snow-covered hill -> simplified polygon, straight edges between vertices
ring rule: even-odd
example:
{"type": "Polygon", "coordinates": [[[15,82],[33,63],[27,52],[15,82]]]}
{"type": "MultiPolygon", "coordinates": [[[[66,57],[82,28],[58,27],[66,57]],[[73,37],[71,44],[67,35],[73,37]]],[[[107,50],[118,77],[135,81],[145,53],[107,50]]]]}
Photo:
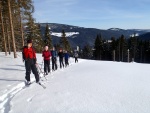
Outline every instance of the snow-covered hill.
{"type": "Polygon", "coordinates": [[[139,35],[147,33],[148,30],[143,29],[145,30],[128,29],[112,28],[108,29],[108,30],[92,28],[87,28],[76,26],[68,25],[64,24],[52,23],[40,23],[41,27],[42,34],[44,37],[45,32],[45,28],[47,24],[49,25],[49,29],[50,29],[52,34],[52,38],[53,44],[58,44],[60,41],[60,39],[62,31],[63,29],[65,32],[67,37],[69,37],[68,39],[70,43],[70,44],[73,48],[77,48],[75,47],[78,46],[82,48],[86,45],[89,44],[90,46],[94,46],[94,42],[98,34],[101,34],[102,38],[106,40],[110,40],[112,38],[110,37],[115,37],[117,39],[123,34],[127,39],[133,34],[135,33],[139,35]]]}
{"type": "MultiPolygon", "coordinates": [[[[80,33],[78,32],[66,32],[65,35],[66,33],[66,37],[70,37],[75,38],[72,36],[78,35],[80,33]]],[[[51,35],[59,37],[62,37],[62,33],[52,32],[52,34],[51,35]]]]}
{"type": "MultiPolygon", "coordinates": [[[[0,53],[0,113],[62,113],[150,113],[150,76],[149,72],[150,66],[149,64],[127,63],[116,62],[96,61],[85,60],[79,59],[79,63],[74,63],[73,59],[69,62],[72,64],[68,67],[63,69],[59,69],[51,74],[47,76],[48,80],[47,82],[43,77],[43,82],[47,88],[45,89],[35,83],[34,83],[29,87],[24,87],[24,76],[25,70],[21,58],[13,59],[12,56],[4,57],[4,53],[0,53]]],[[[38,56],[38,61],[41,65],[42,58],[40,54],[38,56]]]]}

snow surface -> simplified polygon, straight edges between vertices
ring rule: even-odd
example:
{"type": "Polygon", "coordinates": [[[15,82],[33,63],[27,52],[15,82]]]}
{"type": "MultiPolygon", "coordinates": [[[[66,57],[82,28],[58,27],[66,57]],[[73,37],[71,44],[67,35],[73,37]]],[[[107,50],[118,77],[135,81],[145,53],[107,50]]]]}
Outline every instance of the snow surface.
{"type": "MultiPolygon", "coordinates": [[[[78,33],[80,32],[66,32],[65,31],[66,37],[70,37],[76,35],[80,34],[78,33]]],[[[63,36],[62,35],[62,33],[51,32],[53,33],[51,35],[59,37],[63,36]]]]}
{"type": "MultiPolygon", "coordinates": [[[[45,81],[42,81],[47,88],[45,89],[35,83],[28,87],[24,87],[24,74],[25,72],[24,65],[21,60],[21,58],[15,59],[14,60],[12,56],[4,57],[4,53],[0,53],[0,101],[0,113],[62,113],[150,113],[150,71],[149,73],[150,66],[149,64],[127,63],[116,62],[98,61],[85,60],[79,59],[79,63],[74,63],[73,59],[70,60],[71,65],[68,67],[63,69],[59,69],[51,74],[47,75],[47,81],[43,78],[41,78],[45,81]]],[[[38,54],[38,61],[41,61],[42,58],[40,54],[38,54]]],[[[17,54],[20,55],[20,53],[17,54]]]]}

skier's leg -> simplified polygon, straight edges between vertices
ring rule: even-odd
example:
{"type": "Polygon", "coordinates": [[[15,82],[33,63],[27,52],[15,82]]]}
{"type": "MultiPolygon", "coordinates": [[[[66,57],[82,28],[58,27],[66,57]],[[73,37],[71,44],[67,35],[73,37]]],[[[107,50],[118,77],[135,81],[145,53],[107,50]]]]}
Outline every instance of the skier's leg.
{"type": "Polygon", "coordinates": [[[55,63],[54,58],[52,58],[52,70],[54,70],[54,67],[55,63]]]}
{"type": "Polygon", "coordinates": [[[57,64],[57,58],[55,58],[55,69],[56,71],[58,67],[57,64]]]}
{"type": "Polygon", "coordinates": [[[67,58],[67,63],[69,67],[69,62],[67,58]]]}
{"type": "Polygon", "coordinates": [[[48,75],[49,69],[49,64],[48,60],[44,61],[46,62],[46,75],[48,75]]]}
{"type": "Polygon", "coordinates": [[[46,64],[46,60],[44,60],[44,73],[48,72],[47,71],[46,69],[47,69],[46,65],[47,66],[46,64]]]}
{"type": "Polygon", "coordinates": [[[47,60],[47,61],[48,73],[50,72],[50,60],[47,60]]]}
{"type": "Polygon", "coordinates": [[[65,62],[67,67],[69,65],[68,60],[69,59],[65,59],[66,61],[65,62]]]}
{"type": "Polygon", "coordinates": [[[60,64],[60,68],[62,68],[62,63],[61,59],[59,60],[60,64]]]}
{"type": "Polygon", "coordinates": [[[32,63],[31,68],[36,80],[36,82],[39,82],[39,75],[36,67],[34,63],[32,63]]]}
{"type": "Polygon", "coordinates": [[[64,69],[64,62],[62,58],[62,65],[64,69]]]}
{"type": "Polygon", "coordinates": [[[67,59],[65,59],[65,67],[67,67],[67,59]]]}
{"type": "Polygon", "coordinates": [[[31,68],[31,62],[32,61],[28,60],[26,61],[25,62],[26,74],[25,79],[28,81],[30,81],[31,68]]]}

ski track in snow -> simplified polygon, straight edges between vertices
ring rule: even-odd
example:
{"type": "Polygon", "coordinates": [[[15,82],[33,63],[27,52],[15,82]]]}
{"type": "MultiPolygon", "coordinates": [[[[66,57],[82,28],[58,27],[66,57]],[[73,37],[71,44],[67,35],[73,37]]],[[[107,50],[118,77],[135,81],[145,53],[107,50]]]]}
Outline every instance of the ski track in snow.
{"type": "MultiPolygon", "coordinates": [[[[79,60],[78,64],[71,63],[69,67],[63,69],[59,69],[46,76],[47,80],[43,77],[42,78],[44,85],[48,88],[44,89],[37,84],[33,83],[33,84],[26,88],[24,82],[20,82],[17,86],[12,83],[8,88],[3,90],[3,94],[0,98],[0,113],[149,113],[150,111],[150,82],[149,70],[150,66],[149,64],[127,63],[116,62],[98,61],[83,60],[79,60]]],[[[25,76],[23,74],[22,78],[25,76]]]]}
{"type": "MultiPolygon", "coordinates": [[[[4,95],[0,96],[0,110],[1,112],[0,113],[8,113],[9,112],[11,108],[11,104],[10,104],[13,97],[22,90],[28,87],[29,87],[31,86],[26,86],[25,82],[23,82],[14,87],[6,93],[4,95]]],[[[33,101],[32,100],[35,96],[35,95],[26,100],[29,102],[33,101]]],[[[36,81],[35,80],[33,77],[31,80],[32,83],[36,81]]],[[[48,83],[50,81],[47,81],[45,82],[45,81],[42,83],[46,84],[46,82],[48,83]]]]}
{"type": "MultiPolygon", "coordinates": [[[[9,83],[7,86],[7,87],[11,87],[12,86],[12,88],[10,89],[6,89],[2,91],[3,93],[3,95],[0,95],[0,113],[9,113],[11,110],[11,101],[15,95],[24,89],[28,87],[29,87],[31,86],[26,86],[25,80],[24,82],[22,82],[14,86],[10,85],[9,83]]],[[[42,73],[41,75],[40,73],[41,81],[44,81],[41,83],[45,84],[51,82],[47,79],[47,75],[45,80],[45,78],[42,73]]],[[[36,95],[35,95],[31,96],[31,97],[27,99],[28,100],[26,101],[31,103],[33,99],[36,95]]],[[[34,83],[35,82],[35,78],[33,78],[35,77],[31,78],[31,83],[34,83]]],[[[54,77],[52,73],[50,75],[52,80],[54,77]]],[[[12,57],[7,57],[3,56],[4,58],[8,58],[12,59],[12,57]]],[[[20,52],[18,55],[21,56],[20,52]]],[[[11,70],[11,68],[9,68],[10,70],[11,70]]],[[[38,56],[40,56],[39,54],[38,56]]],[[[12,71],[13,69],[12,67],[12,71]]]]}
{"type": "MultiPolygon", "coordinates": [[[[105,70],[108,65],[112,65],[111,62],[99,62],[101,64],[100,68],[96,67],[92,70],[97,70],[97,69],[101,70],[99,75],[90,70],[93,65],[88,65],[92,63],[96,65],[98,62],[96,61],[85,61],[87,62],[82,62],[80,72],[77,68],[78,64],[71,67],[65,69],[61,69],[53,73],[54,78],[55,79],[51,80],[52,76],[48,76],[50,82],[46,85],[50,88],[47,90],[41,90],[36,89],[30,88],[28,92],[32,91],[32,93],[37,95],[35,97],[31,99],[30,104],[25,106],[27,113],[46,113],[50,112],[55,113],[53,112],[62,113],[75,113],[73,112],[80,113],[148,113],[149,109],[148,106],[150,105],[148,97],[150,97],[148,92],[145,94],[144,94],[146,90],[150,89],[144,86],[146,85],[142,85],[141,82],[148,85],[148,81],[141,77],[141,74],[147,75],[144,77],[147,77],[148,72],[141,72],[135,73],[136,69],[128,73],[130,77],[125,74],[116,72],[116,69],[120,64],[125,66],[128,72],[132,66],[137,65],[141,68],[143,64],[132,63],[129,65],[126,63],[114,63],[113,66],[114,66],[112,71],[105,70]],[[137,77],[134,75],[141,73],[137,77]],[[35,109],[40,106],[42,108],[35,109]],[[68,71],[73,71],[72,74],[68,71]],[[139,86],[136,85],[140,84],[139,86]],[[32,107],[32,109],[29,108],[32,107]],[[113,71],[113,76],[112,74],[113,71]]],[[[15,100],[20,97],[20,95],[24,94],[25,98],[29,99],[29,98],[33,97],[30,93],[28,96],[26,89],[24,91],[19,93],[13,100],[16,105],[20,102],[26,100],[15,100]]],[[[11,113],[19,113],[20,110],[14,106],[13,109],[16,111],[11,113]]],[[[120,72],[124,71],[124,69],[120,68],[120,72]]],[[[148,66],[150,65],[145,65],[148,66]]]]}
{"type": "Polygon", "coordinates": [[[33,96],[27,99],[27,102],[31,102],[36,95],[33,95],[33,96]]]}

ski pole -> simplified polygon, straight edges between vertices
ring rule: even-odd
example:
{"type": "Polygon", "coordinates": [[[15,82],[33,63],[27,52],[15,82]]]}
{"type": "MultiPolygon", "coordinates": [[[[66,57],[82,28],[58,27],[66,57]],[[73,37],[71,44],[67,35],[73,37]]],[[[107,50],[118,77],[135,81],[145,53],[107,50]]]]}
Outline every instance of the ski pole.
{"type": "Polygon", "coordinates": [[[45,79],[47,80],[47,78],[45,76],[44,72],[42,72],[42,70],[37,62],[38,69],[39,68],[41,73],[43,74],[45,79]]]}
{"type": "Polygon", "coordinates": [[[49,67],[50,65],[50,75],[51,73],[51,58],[50,56],[50,60],[49,63],[50,61],[49,67]]]}
{"type": "Polygon", "coordinates": [[[42,69],[43,64],[44,60],[42,60],[41,69],[42,69]]]}
{"type": "Polygon", "coordinates": [[[71,66],[72,65],[71,62],[71,56],[69,59],[69,65],[71,66]]]}

